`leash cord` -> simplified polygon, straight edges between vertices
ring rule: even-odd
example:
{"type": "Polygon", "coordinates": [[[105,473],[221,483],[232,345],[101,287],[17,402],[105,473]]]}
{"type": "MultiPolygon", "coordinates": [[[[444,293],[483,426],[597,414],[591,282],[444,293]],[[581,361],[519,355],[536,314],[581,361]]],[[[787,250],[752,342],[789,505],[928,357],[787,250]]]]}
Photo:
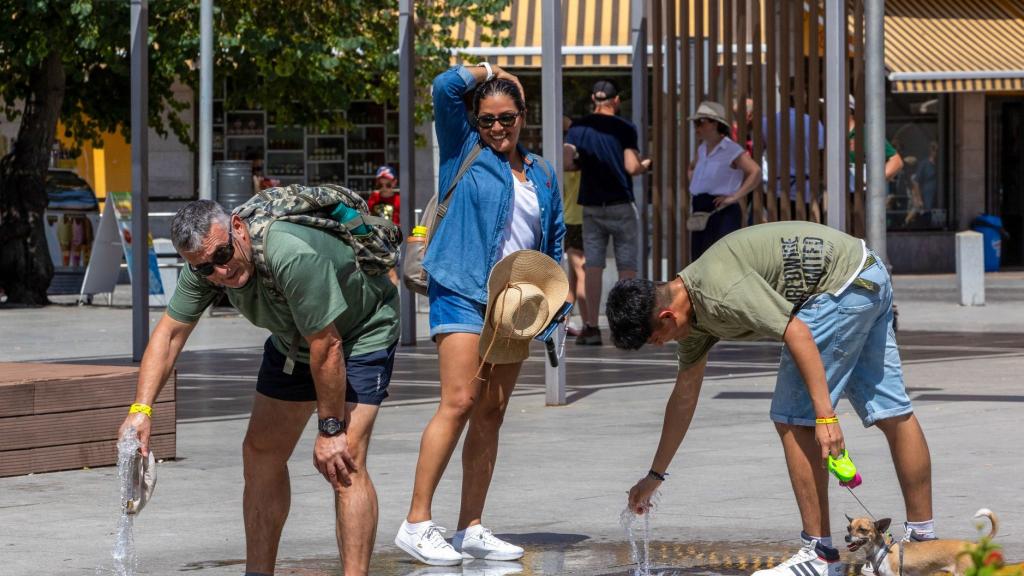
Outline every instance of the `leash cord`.
{"type": "Polygon", "coordinates": [[[849,486],[845,486],[849,492],[863,509],[866,511],[873,521],[877,521],[873,514],[870,511],[857,496],[849,486]]]}

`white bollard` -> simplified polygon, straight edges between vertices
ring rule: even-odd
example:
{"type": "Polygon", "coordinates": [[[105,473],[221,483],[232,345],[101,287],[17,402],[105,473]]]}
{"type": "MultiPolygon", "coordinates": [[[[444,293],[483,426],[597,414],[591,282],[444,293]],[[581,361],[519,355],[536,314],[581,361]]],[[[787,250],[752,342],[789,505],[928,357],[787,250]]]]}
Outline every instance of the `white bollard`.
{"type": "Polygon", "coordinates": [[[961,306],[981,306],[985,304],[985,286],[983,234],[972,231],[964,231],[956,234],[956,271],[960,302],[961,306]]]}

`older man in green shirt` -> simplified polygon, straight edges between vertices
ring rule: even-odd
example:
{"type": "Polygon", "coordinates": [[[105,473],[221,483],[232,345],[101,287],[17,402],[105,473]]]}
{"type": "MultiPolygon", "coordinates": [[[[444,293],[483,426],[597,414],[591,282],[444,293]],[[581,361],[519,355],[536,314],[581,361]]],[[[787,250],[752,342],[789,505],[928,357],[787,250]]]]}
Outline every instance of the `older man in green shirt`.
{"type": "Polygon", "coordinates": [[[904,387],[899,355],[892,329],[892,290],[889,275],[881,261],[858,239],[828,227],[808,222],[781,222],[748,227],[724,237],[670,282],[657,284],[639,279],[620,281],[608,296],[607,315],[615,345],[636,350],[646,343],[678,342],[679,369],[674,391],[668,401],[661,438],[649,473],[633,487],[628,498],[632,509],[645,512],[692,420],[705,370],[708,352],[717,341],[769,339],[785,342],[770,415],[780,436],[803,525],[801,551],[778,566],[757,572],[754,576],[836,576],[842,572],[838,551],[832,546],[828,512],[828,478],[822,460],[845,449],[843,434],[833,408],[845,393],[865,426],[877,425],[887,437],[906,503],[909,538],[934,539],[931,504],[930,453],[904,387]]]}
{"type": "MultiPolygon", "coordinates": [[[[134,403],[151,407],[202,312],[222,293],[250,322],[271,332],[264,349],[248,430],[243,443],[244,492],[243,505],[247,553],[246,575],[273,575],[281,532],[289,510],[290,490],[287,462],[314,409],[319,416],[319,432],[314,445],[314,465],[334,489],[337,533],[345,574],[366,574],[374,544],[378,511],[376,493],[366,467],[366,455],[375,417],[387,393],[399,330],[398,291],[386,275],[370,276],[360,270],[352,247],[326,231],[285,221],[274,222],[264,234],[262,244],[269,284],[254,264],[253,244],[246,220],[228,213],[217,203],[203,199],[184,206],[172,220],[172,243],[187,262],[166,312],[154,330],[142,362],[134,403]]],[[[121,428],[136,427],[144,454],[148,452],[151,419],[145,412],[130,413],[121,428]]]]}

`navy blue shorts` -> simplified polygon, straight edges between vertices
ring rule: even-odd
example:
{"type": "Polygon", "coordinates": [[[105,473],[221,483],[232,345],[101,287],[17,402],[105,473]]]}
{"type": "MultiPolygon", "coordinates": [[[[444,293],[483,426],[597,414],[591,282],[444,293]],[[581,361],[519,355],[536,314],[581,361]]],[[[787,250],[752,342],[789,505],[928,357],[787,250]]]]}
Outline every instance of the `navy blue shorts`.
{"type": "MultiPolygon", "coordinates": [[[[380,405],[387,396],[397,346],[397,342],[386,349],[347,357],[345,361],[347,382],[346,389],[346,403],[380,405]]],[[[265,343],[264,354],[257,381],[257,391],[269,397],[286,401],[313,401],[317,399],[315,386],[309,363],[296,362],[292,374],[288,375],[283,372],[286,356],[275,347],[269,338],[265,343]]]]}

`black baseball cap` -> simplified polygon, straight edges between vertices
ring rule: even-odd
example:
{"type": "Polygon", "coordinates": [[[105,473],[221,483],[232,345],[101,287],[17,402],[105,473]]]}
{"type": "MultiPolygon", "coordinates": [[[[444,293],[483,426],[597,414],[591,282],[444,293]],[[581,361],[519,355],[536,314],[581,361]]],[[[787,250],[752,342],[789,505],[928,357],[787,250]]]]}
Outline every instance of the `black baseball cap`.
{"type": "Polygon", "coordinates": [[[617,96],[617,89],[614,83],[608,80],[599,80],[594,85],[592,91],[593,97],[597,100],[607,100],[617,96]]]}

